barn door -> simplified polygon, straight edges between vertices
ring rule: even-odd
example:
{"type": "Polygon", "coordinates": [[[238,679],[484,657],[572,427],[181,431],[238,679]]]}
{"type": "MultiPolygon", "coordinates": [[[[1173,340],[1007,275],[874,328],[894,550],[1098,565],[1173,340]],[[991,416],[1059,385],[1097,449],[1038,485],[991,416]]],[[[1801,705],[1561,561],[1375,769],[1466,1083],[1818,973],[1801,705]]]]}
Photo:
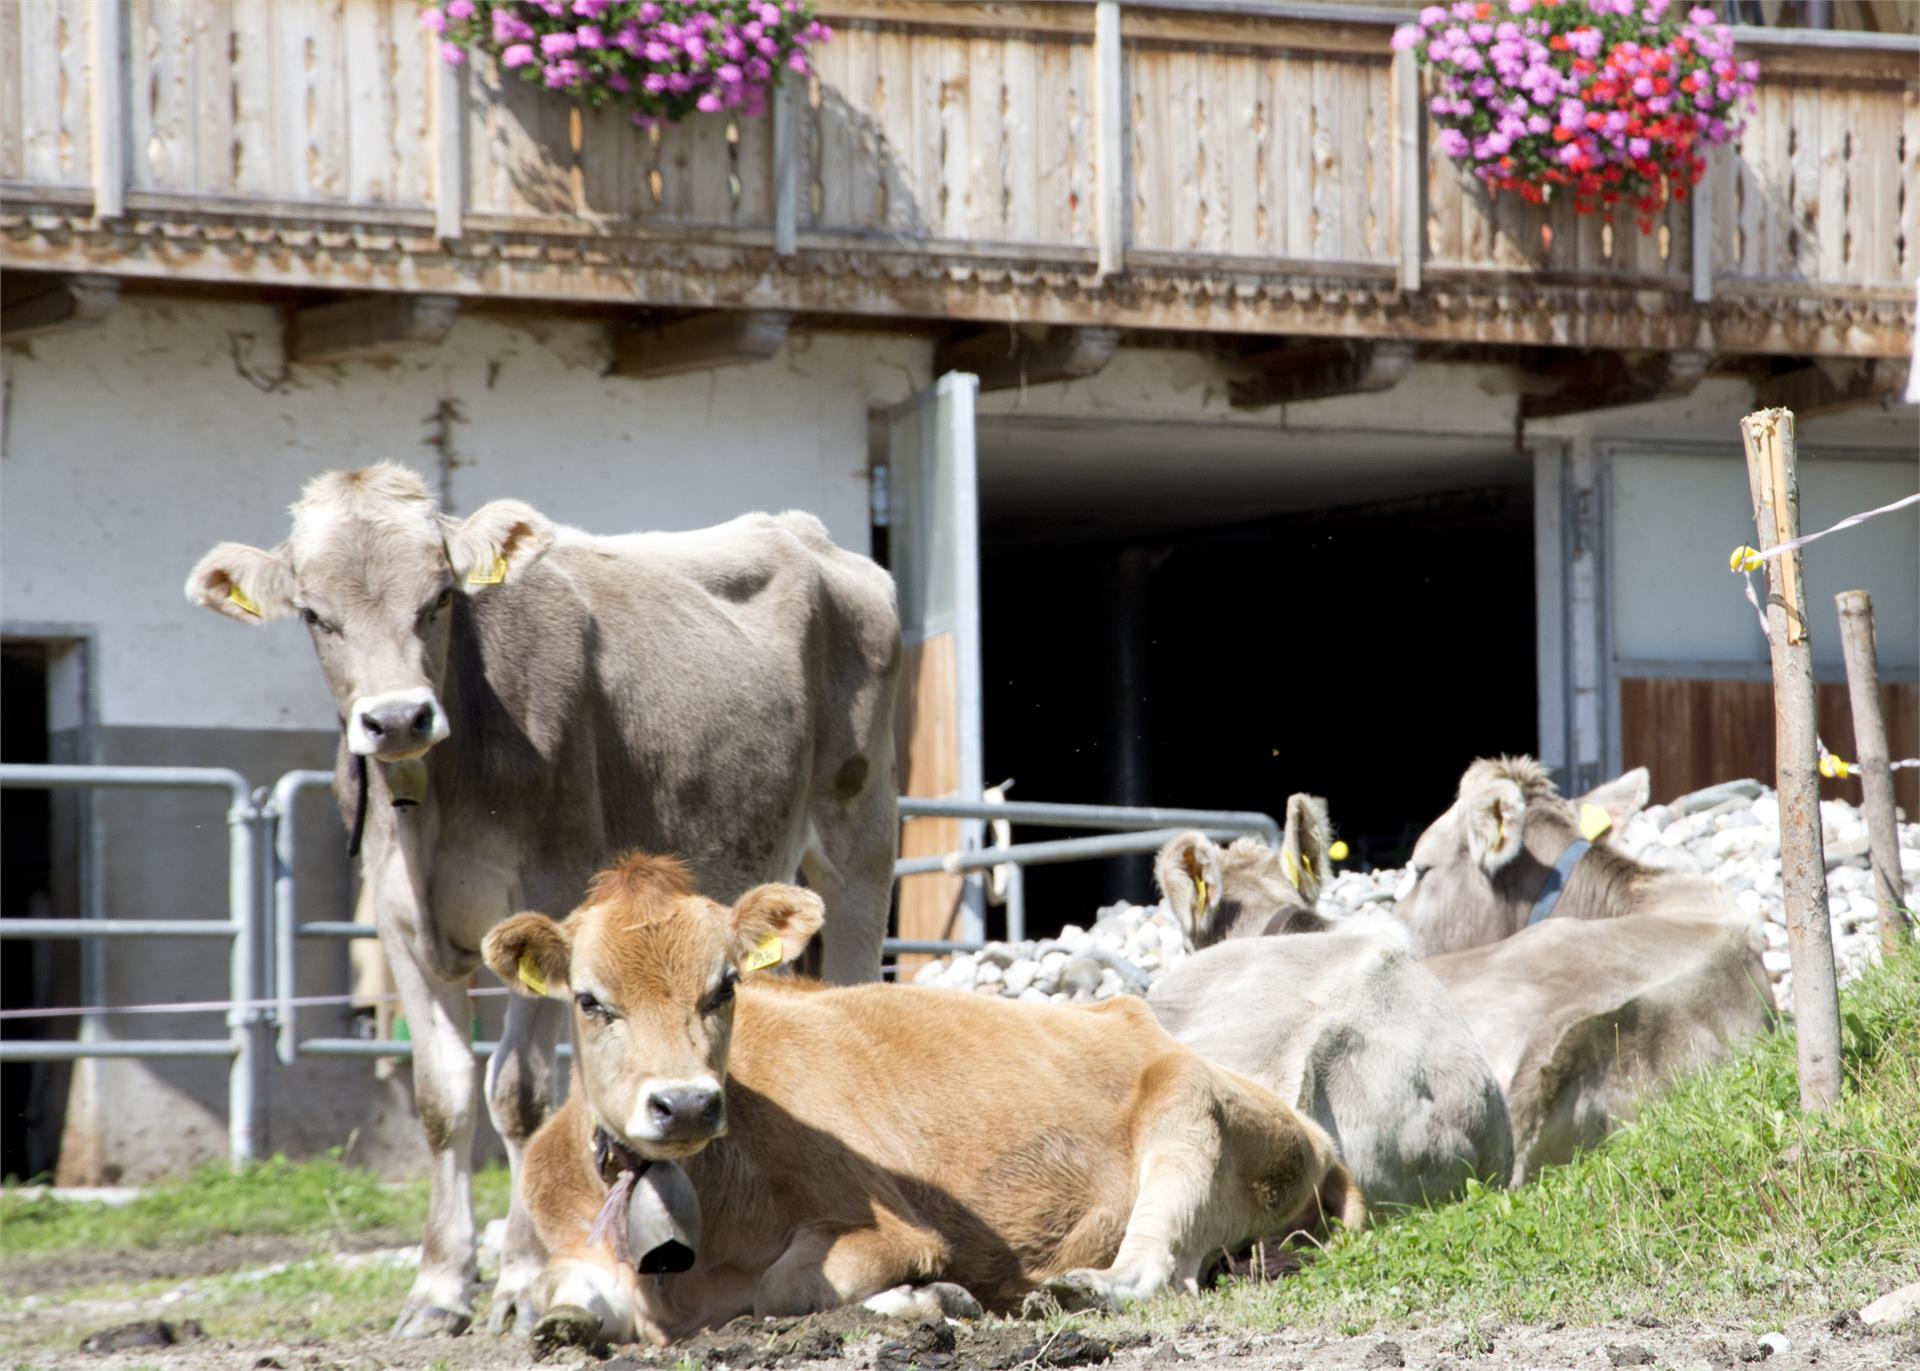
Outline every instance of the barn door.
{"type": "MultiPolygon", "coordinates": [[[[950,372],[890,413],[887,438],[889,555],[897,586],[905,647],[896,714],[896,740],[901,793],[908,796],[982,798],[981,656],[975,427],[976,375],[950,372]]],[[[981,878],[937,874],[902,878],[899,899],[899,936],[908,939],[979,940],[984,936],[984,899],[981,878]]],[[[983,826],[977,821],[921,819],[902,824],[902,857],[944,853],[980,846],[983,826]]]]}

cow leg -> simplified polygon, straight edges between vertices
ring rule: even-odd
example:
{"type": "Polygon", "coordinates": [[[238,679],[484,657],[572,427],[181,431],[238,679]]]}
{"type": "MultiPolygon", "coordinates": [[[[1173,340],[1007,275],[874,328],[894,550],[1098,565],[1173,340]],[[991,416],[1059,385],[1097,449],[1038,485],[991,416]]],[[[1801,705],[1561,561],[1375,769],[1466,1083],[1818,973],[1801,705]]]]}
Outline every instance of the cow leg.
{"type": "Polygon", "coordinates": [[[489,1313],[489,1329],[495,1333],[532,1329],[532,1308],[527,1292],[546,1264],[546,1254],[525,1199],[525,1162],[528,1143],[551,1112],[557,1093],[556,1045],[566,1006],[551,999],[509,995],[502,1038],[488,1065],[486,1083],[490,1118],[507,1147],[511,1173],[511,1199],[500,1271],[489,1313]]]}
{"type": "Polygon", "coordinates": [[[862,1300],[904,1284],[930,1280],[943,1268],[947,1255],[945,1244],[936,1234],[903,1221],[888,1210],[878,1208],[874,1225],[851,1230],[811,1227],[801,1229],[761,1279],[753,1297],[755,1317],[796,1316],[862,1300]]]}
{"type": "Polygon", "coordinates": [[[470,1037],[471,1006],[464,982],[445,983],[425,974],[414,960],[410,941],[382,920],[379,934],[391,965],[412,1041],[416,1104],[430,1153],[430,1203],[419,1273],[392,1331],[395,1337],[422,1337],[460,1334],[472,1323],[470,1288],[477,1275],[471,1188],[471,1147],[475,1116],[476,1072],[470,1037]]]}
{"type": "Polygon", "coordinates": [[[891,766],[868,778],[862,791],[850,799],[825,798],[815,801],[801,868],[809,886],[821,895],[828,914],[824,930],[823,972],[825,980],[838,984],[858,984],[878,978],[889,911],[898,840],[898,823],[891,766]]]}
{"type": "Polygon", "coordinates": [[[1108,1268],[1071,1270],[1045,1282],[1042,1288],[1065,1309],[1118,1309],[1174,1285],[1195,1293],[1204,1260],[1234,1238],[1230,1194],[1236,1188],[1230,1175],[1239,1162],[1226,1142],[1231,1126],[1218,1104],[1210,1071],[1200,1062],[1170,1055],[1149,1065],[1138,1093],[1133,1152],[1138,1159],[1135,1199],[1118,1252],[1108,1268]]]}

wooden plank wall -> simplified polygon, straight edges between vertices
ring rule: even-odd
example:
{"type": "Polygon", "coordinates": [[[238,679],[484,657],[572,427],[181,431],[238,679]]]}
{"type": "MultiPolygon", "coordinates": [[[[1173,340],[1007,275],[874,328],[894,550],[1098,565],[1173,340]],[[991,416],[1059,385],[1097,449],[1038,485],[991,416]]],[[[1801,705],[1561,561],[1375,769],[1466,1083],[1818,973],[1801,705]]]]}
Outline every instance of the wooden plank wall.
{"type": "Polygon", "coordinates": [[[1139,42],[1125,57],[1131,149],[1131,246],[1151,252],[1388,264],[1398,261],[1387,52],[1377,59],[1139,42]]]}
{"type": "MultiPolygon", "coordinates": [[[[1646,765],[1651,773],[1652,797],[1657,803],[1724,780],[1753,777],[1772,784],[1775,766],[1772,685],[1767,681],[1625,677],[1621,681],[1622,758],[1626,766],[1646,765]]],[[[1920,686],[1910,683],[1883,683],[1883,705],[1893,758],[1920,757],[1920,686]]],[[[1857,760],[1846,686],[1838,681],[1819,684],[1816,701],[1819,734],[1829,748],[1847,760],[1857,760]]],[[[1910,821],[1920,820],[1920,769],[1896,772],[1896,801],[1910,821]]],[[[1861,803],[1859,781],[1852,779],[1822,781],[1822,796],[1861,803]]]]}
{"type": "MultiPolygon", "coordinates": [[[[815,53],[819,74],[798,92],[796,214],[803,247],[880,246],[991,258],[1084,256],[1096,250],[1094,48],[1090,6],[845,0],[831,9],[836,37],[815,53]]],[[[1386,269],[1400,251],[1386,30],[1226,7],[1158,12],[1134,6],[1123,26],[1123,149],[1130,261],[1162,270],[1386,269]]],[[[249,200],[262,213],[298,218],[301,206],[431,208],[438,151],[434,39],[419,28],[416,0],[115,0],[126,4],[127,192],[249,200]]],[[[1751,282],[1769,294],[1835,286],[1887,288],[1913,279],[1920,255],[1920,87],[1902,53],[1842,50],[1806,53],[1765,45],[1758,107],[1735,151],[1717,151],[1707,195],[1720,288],[1751,282]]],[[[707,115],[658,132],[635,129],[619,111],[587,111],[480,59],[469,70],[464,152],[468,218],[481,230],[617,235],[625,224],[768,236],[774,222],[772,120],[707,115]]],[[[1692,208],[1671,205],[1645,237],[1624,211],[1615,225],[1487,192],[1428,140],[1426,262],[1440,272],[1633,280],[1681,290],[1692,273],[1692,208]]],[[[90,185],[93,0],[0,0],[0,180],[76,188],[90,185]]]]}
{"type": "Polygon", "coordinates": [[[92,17],[95,0],[0,0],[0,178],[54,185],[87,185],[91,175],[91,125],[89,91],[92,77],[92,17]]]}
{"type": "MultiPolygon", "coordinates": [[[[904,796],[932,798],[953,796],[958,792],[960,743],[956,727],[958,712],[958,662],[955,635],[947,632],[904,647],[898,709],[895,722],[899,793],[904,796]]],[[[942,873],[903,877],[898,882],[898,937],[911,939],[946,940],[958,937],[963,878],[942,873]]],[[[900,857],[940,855],[960,849],[962,824],[953,819],[916,819],[902,822],[900,857]]],[[[927,958],[905,955],[900,960],[904,977],[927,958]]]]}

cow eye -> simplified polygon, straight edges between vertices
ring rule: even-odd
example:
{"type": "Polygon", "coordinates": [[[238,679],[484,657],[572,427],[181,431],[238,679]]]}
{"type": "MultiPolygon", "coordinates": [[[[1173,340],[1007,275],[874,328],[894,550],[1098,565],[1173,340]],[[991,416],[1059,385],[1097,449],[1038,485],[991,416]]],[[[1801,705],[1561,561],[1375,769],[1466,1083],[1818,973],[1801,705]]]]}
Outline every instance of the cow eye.
{"type": "Polygon", "coordinates": [[[735,995],[735,987],[739,978],[738,970],[729,966],[724,973],[719,983],[709,994],[701,1007],[703,1014],[712,1014],[731,1003],[735,995]]]}
{"type": "Polygon", "coordinates": [[[576,1002],[583,1013],[596,1020],[609,1021],[615,1017],[613,1011],[589,991],[580,991],[575,995],[576,1002]]]}
{"type": "Polygon", "coordinates": [[[442,589],[431,607],[434,612],[443,611],[452,603],[453,591],[450,586],[442,589]]]}
{"type": "Polygon", "coordinates": [[[304,607],[301,612],[305,622],[309,627],[328,634],[338,633],[336,626],[322,618],[316,610],[310,607],[304,607]]]}

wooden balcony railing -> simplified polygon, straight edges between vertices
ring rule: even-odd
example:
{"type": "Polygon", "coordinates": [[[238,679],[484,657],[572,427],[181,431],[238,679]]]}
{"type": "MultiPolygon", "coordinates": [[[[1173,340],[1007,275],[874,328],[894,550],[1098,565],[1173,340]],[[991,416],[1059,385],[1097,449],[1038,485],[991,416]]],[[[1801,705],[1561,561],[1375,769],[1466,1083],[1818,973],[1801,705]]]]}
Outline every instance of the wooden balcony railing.
{"type": "Polygon", "coordinates": [[[203,281],[549,299],[1361,337],[1877,356],[1908,354],[1920,247],[1920,39],[1742,29],[1741,42],[1765,64],[1757,110],[1737,148],[1716,153],[1705,194],[1664,213],[1654,234],[1487,195],[1427,140],[1416,73],[1387,50],[1391,14],[1249,0],[1176,0],[1120,5],[853,0],[821,6],[836,29],[813,83],[794,83],[765,120],[705,118],[645,133],[612,112],[587,112],[481,64],[460,72],[440,64],[409,0],[0,0],[0,266],[203,281]]]}

